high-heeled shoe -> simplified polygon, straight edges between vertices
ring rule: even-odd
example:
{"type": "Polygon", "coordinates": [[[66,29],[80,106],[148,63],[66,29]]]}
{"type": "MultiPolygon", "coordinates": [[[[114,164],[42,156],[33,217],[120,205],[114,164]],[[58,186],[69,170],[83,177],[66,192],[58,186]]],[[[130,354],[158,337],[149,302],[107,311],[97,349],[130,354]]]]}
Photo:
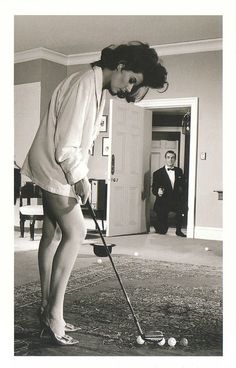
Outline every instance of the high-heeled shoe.
{"type": "Polygon", "coordinates": [[[66,346],[75,345],[79,343],[79,340],[75,339],[74,338],[70,336],[65,334],[63,335],[59,335],[55,333],[52,329],[50,325],[49,319],[44,319],[44,316],[42,316],[41,322],[42,330],[41,328],[40,338],[49,337],[53,340],[52,341],[58,345],[62,346],[66,346]]]}
{"type": "MultiPolygon", "coordinates": [[[[81,330],[81,327],[76,326],[70,323],[65,322],[64,328],[65,332],[75,332],[81,330]]],[[[41,323],[42,321],[42,316],[44,312],[44,307],[40,306],[38,310],[38,313],[37,314],[40,322],[40,326],[42,323],[41,323]]]]}
{"type": "Polygon", "coordinates": [[[72,324],[65,322],[65,324],[64,328],[65,332],[75,332],[81,330],[81,327],[76,326],[72,324]]]}

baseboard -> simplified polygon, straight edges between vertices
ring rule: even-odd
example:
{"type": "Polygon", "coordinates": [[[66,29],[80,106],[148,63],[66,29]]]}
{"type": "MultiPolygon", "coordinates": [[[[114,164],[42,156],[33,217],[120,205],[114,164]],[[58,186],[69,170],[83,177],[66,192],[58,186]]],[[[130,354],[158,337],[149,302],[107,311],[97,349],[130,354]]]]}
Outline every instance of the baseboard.
{"type": "Polygon", "coordinates": [[[196,226],[194,230],[194,238],[200,239],[215,240],[223,240],[223,230],[222,228],[208,227],[200,227],[196,226]]]}
{"type": "MultiPolygon", "coordinates": [[[[215,240],[219,240],[219,241],[223,240],[223,230],[222,228],[206,227],[200,227],[196,226],[194,230],[194,238],[199,239],[215,240]]],[[[35,229],[35,233],[40,234],[42,231],[42,229],[35,229]]],[[[14,230],[16,231],[20,231],[20,227],[16,226],[14,226],[14,230]]],[[[29,232],[29,228],[27,226],[25,229],[25,232],[29,232]]],[[[96,232],[96,230],[91,230],[91,233],[96,232]]]]}

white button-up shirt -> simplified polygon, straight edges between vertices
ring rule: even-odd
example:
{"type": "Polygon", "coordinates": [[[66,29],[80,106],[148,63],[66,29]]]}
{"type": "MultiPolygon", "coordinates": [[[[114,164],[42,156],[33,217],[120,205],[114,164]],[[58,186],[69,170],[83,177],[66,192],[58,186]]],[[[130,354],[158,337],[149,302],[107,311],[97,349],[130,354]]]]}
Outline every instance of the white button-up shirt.
{"type": "Polygon", "coordinates": [[[175,171],[173,170],[168,170],[168,168],[166,164],[165,168],[170,179],[172,187],[172,189],[174,189],[175,179],[175,171]]]}
{"type": "Polygon", "coordinates": [[[83,73],[79,72],[75,73],[61,82],[54,92],[51,99],[48,110],[40,125],[28,154],[22,168],[22,173],[43,189],[50,192],[71,197],[76,197],[73,184],[87,176],[88,170],[87,164],[89,156],[89,151],[92,147],[93,143],[99,132],[100,123],[105,103],[105,91],[102,92],[103,75],[101,67],[95,67],[92,69],[83,73]]]}

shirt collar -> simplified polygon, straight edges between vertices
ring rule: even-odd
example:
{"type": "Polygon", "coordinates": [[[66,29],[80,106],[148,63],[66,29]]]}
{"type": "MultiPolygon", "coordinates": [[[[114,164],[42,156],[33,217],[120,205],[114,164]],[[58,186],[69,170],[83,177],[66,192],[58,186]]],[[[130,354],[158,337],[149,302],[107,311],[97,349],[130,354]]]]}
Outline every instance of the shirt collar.
{"type": "Polygon", "coordinates": [[[95,82],[95,88],[97,100],[97,106],[98,108],[101,102],[102,91],[103,81],[103,75],[102,68],[98,67],[99,66],[95,66],[93,67],[95,82]]]}

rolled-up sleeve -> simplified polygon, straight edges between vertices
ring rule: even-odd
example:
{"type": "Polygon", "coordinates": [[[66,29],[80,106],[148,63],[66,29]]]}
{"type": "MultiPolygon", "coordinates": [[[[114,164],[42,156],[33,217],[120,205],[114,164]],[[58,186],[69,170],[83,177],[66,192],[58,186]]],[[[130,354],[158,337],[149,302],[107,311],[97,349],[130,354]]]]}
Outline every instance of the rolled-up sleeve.
{"type": "Polygon", "coordinates": [[[85,156],[84,158],[82,153],[81,144],[87,109],[88,107],[89,99],[91,88],[91,81],[88,79],[82,79],[75,85],[71,87],[62,99],[56,120],[55,137],[55,159],[61,167],[65,175],[67,182],[71,185],[84,178],[88,174],[88,169],[85,156]]]}

